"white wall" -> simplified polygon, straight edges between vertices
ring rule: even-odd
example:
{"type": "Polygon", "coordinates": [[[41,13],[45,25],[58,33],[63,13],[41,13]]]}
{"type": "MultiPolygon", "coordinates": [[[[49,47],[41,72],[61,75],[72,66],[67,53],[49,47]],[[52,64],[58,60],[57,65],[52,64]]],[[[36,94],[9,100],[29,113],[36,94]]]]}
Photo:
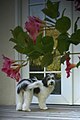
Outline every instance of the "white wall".
{"type": "Polygon", "coordinates": [[[11,105],[15,104],[15,82],[14,80],[9,78],[1,71],[2,63],[2,54],[3,54],[9,57],[14,59],[14,50],[12,49],[13,45],[10,41],[9,43],[9,39],[11,36],[10,29],[14,27],[15,23],[15,6],[14,1],[16,0],[10,0],[4,1],[6,0],[0,0],[0,105],[11,105]]]}

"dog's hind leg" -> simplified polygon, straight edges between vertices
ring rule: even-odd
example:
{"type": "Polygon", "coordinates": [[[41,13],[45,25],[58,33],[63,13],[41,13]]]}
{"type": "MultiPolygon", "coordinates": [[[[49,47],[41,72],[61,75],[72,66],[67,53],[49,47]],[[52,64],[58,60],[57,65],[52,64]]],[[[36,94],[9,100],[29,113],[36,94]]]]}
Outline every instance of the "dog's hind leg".
{"type": "Polygon", "coordinates": [[[33,94],[33,90],[32,89],[30,90],[26,90],[24,93],[24,101],[22,109],[24,111],[31,111],[30,108],[30,104],[32,100],[33,94]]]}
{"type": "Polygon", "coordinates": [[[16,97],[17,101],[16,102],[16,110],[20,111],[21,110],[22,110],[23,96],[22,92],[18,93],[20,94],[17,93],[16,97]]]}

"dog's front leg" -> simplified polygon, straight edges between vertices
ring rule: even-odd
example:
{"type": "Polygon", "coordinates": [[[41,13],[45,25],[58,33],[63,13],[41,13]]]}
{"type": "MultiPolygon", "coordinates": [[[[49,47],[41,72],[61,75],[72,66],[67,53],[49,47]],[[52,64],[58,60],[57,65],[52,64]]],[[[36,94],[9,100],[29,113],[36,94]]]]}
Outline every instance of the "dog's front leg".
{"type": "Polygon", "coordinates": [[[45,98],[43,99],[44,98],[39,98],[38,101],[39,101],[39,105],[40,109],[47,110],[48,108],[46,105],[46,99],[45,98]]]}
{"type": "Polygon", "coordinates": [[[24,111],[31,111],[30,108],[30,104],[32,100],[33,95],[33,91],[31,90],[26,90],[24,93],[24,101],[22,109],[24,111]]]}
{"type": "Polygon", "coordinates": [[[20,111],[21,110],[22,110],[23,96],[22,92],[21,91],[18,95],[18,92],[16,96],[17,101],[16,106],[16,110],[20,111]]]}

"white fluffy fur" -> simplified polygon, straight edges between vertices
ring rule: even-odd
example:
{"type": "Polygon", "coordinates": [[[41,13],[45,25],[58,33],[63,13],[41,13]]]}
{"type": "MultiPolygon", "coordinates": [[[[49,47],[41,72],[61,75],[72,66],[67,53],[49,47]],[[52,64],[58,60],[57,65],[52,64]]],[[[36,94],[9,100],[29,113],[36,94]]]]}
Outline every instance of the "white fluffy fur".
{"type": "MultiPolygon", "coordinates": [[[[32,100],[34,94],[38,99],[40,109],[46,110],[47,109],[48,109],[46,105],[46,100],[47,98],[54,89],[55,85],[55,80],[51,78],[51,76],[54,77],[53,75],[48,75],[48,79],[50,78],[50,80],[45,81],[47,82],[47,86],[45,86],[43,82],[41,81],[43,80],[39,80],[38,82],[38,80],[32,83],[28,83],[27,89],[25,90],[20,90],[20,91],[19,95],[17,92],[17,101],[16,110],[31,111],[30,108],[30,104],[32,100]],[[34,89],[36,88],[39,87],[40,88],[40,92],[38,94],[33,92],[34,89]]],[[[47,79],[47,76],[46,79],[44,81],[47,79]]]]}
{"type": "Polygon", "coordinates": [[[32,100],[33,96],[33,89],[39,86],[40,86],[40,82],[39,81],[35,81],[37,82],[31,83],[29,84],[26,90],[26,91],[21,90],[19,94],[16,95],[17,99],[16,111],[17,110],[30,111],[31,111],[29,107],[30,107],[30,104],[32,100]]]}

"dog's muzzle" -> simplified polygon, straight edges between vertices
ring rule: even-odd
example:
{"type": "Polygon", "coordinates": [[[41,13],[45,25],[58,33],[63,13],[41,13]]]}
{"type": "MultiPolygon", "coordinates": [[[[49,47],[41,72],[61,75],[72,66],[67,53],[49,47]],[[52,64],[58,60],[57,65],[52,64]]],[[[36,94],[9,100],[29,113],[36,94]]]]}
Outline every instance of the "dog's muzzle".
{"type": "Polygon", "coordinates": [[[50,83],[47,85],[51,86],[55,85],[55,81],[53,80],[48,82],[50,83]]]}
{"type": "Polygon", "coordinates": [[[54,83],[55,82],[51,81],[51,85],[54,85],[54,83]]]}

